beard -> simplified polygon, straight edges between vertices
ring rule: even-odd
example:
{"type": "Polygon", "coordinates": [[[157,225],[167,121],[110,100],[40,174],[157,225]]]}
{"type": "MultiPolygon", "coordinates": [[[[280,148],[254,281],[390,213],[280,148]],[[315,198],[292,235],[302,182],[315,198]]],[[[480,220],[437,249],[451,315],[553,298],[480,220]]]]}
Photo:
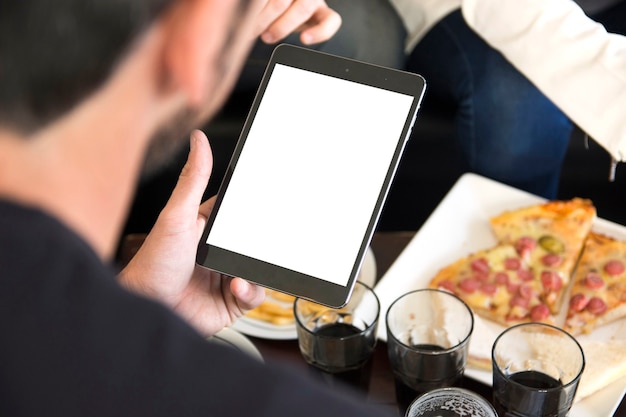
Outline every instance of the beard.
{"type": "Polygon", "coordinates": [[[176,115],[172,121],[165,126],[159,129],[152,137],[145,156],[141,173],[141,180],[148,180],[168,167],[175,161],[177,156],[189,142],[189,135],[194,128],[198,119],[198,112],[190,109],[184,109],[176,115]]]}
{"type": "MultiPolygon", "coordinates": [[[[220,80],[207,95],[206,106],[200,106],[196,109],[187,108],[180,111],[169,123],[157,130],[151,139],[145,155],[141,172],[141,180],[149,179],[176,161],[176,156],[183,150],[184,146],[189,144],[189,136],[192,130],[197,127],[199,123],[206,123],[212,119],[229,96],[235,82],[240,72],[244,61],[252,45],[252,41],[245,36],[241,35],[236,36],[235,32],[239,25],[232,24],[225,43],[222,48],[221,59],[214,64],[215,79],[220,80]]],[[[240,23],[243,15],[248,17],[248,2],[239,2],[240,13],[235,13],[236,23],[240,23]]]]}

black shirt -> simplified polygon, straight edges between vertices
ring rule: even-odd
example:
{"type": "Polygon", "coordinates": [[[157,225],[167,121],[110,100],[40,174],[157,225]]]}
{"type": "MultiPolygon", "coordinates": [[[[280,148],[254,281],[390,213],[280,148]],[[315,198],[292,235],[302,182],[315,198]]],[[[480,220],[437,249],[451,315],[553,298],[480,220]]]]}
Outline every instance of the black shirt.
{"type": "Polygon", "coordinates": [[[42,212],[0,200],[0,416],[269,416],[274,417],[290,415],[324,417],[375,414],[344,393],[328,391],[325,386],[314,384],[287,368],[276,363],[265,365],[232,349],[208,342],[181,319],[164,306],[126,291],[117,283],[114,269],[102,263],[90,247],[78,236],[55,219],[42,212]]]}

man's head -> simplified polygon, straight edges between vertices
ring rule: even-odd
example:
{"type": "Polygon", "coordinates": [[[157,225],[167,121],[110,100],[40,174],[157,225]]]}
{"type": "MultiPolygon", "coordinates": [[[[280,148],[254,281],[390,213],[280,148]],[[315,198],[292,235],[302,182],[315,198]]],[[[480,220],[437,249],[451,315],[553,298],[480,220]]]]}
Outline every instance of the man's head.
{"type": "MultiPolygon", "coordinates": [[[[198,67],[192,71],[204,71],[218,77],[228,76],[227,71],[236,72],[239,66],[230,63],[229,50],[236,41],[236,32],[250,1],[199,0],[0,0],[0,128],[9,129],[23,135],[30,135],[66,113],[99,88],[134,47],[138,37],[157,21],[170,27],[181,24],[175,18],[184,13],[197,14],[203,3],[224,3],[212,9],[217,11],[233,9],[232,21],[225,22],[229,27],[225,45],[213,45],[213,52],[220,54],[220,62],[208,62],[208,57],[195,57],[198,67]]],[[[181,41],[181,51],[176,51],[177,45],[172,44],[163,59],[168,71],[178,69],[174,82],[193,83],[192,76],[180,74],[180,66],[189,64],[188,57],[179,56],[188,52],[197,53],[184,44],[194,29],[199,37],[210,32],[199,30],[203,24],[199,16],[195,23],[198,27],[172,38],[172,43],[181,41]]],[[[190,128],[190,121],[197,122],[215,110],[202,109],[205,96],[199,99],[198,92],[188,92],[192,109],[181,109],[174,126],[190,128]]],[[[208,45],[218,42],[214,39],[196,39],[208,45]]],[[[161,133],[172,131],[171,126],[165,125],[161,133]]],[[[213,88],[224,88],[214,81],[213,88]]],[[[168,148],[156,145],[153,149],[168,148]]],[[[165,79],[173,75],[164,73],[165,79]]],[[[164,84],[173,81],[164,79],[164,84]]]]}
{"type": "Polygon", "coordinates": [[[152,138],[182,143],[186,133],[217,112],[231,90],[258,30],[255,23],[265,0],[0,0],[0,196],[40,208],[56,216],[84,237],[105,258],[113,253],[147,150],[161,149],[168,153],[168,147],[151,145],[152,138]],[[158,133],[171,132],[170,138],[158,133]]]}
{"type": "Polygon", "coordinates": [[[0,123],[23,133],[33,132],[67,111],[103,82],[132,42],[173,0],[146,0],[142,1],[108,0],[61,0],[57,1],[37,0],[20,1],[12,0],[1,0],[0,6],[0,123]]]}

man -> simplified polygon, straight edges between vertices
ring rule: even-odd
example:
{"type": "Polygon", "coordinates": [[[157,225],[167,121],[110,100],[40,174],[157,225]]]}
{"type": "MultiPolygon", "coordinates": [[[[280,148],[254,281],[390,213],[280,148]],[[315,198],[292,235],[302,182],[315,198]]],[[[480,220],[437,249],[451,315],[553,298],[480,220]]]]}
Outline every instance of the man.
{"type": "Polygon", "coordinates": [[[210,150],[206,137],[197,131],[192,134],[190,156],[174,193],[140,252],[122,273],[121,282],[141,295],[123,289],[108,266],[142,165],[153,166],[170,151],[171,140],[216,112],[230,89],[254,37],[277,28],[299,29],[306,42],[317,42],[333,34],[341,20],[323,1],[298,2],[203,0],[86,1],[2,0],[0,4],[0,281],[0,416],[104,416],[287,415],[368,415],[368,411],[274,365],[266,366],[230,350],[207,342],[203,335],[215,332],[263,300],[263,289],[240,280],[218,276],[194,267],[195,248],[211,205],[198,206],[210,172],[210,150]],[[194,330],[182,318],[196,325],[194,330]]]}

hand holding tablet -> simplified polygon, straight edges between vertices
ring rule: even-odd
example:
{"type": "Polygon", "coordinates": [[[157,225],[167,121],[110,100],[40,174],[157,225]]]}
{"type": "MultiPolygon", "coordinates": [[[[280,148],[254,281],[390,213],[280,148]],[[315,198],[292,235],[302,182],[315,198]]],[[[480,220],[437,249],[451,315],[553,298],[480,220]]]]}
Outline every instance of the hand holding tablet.
{"type": "Polygon", "coordinates": [[[263,286],[334,307],[343,306],[349,298],[417,112],[425,87],[424,79],[417,75],[372,65],[289,45],[278,46],[269,63],[217,197],[216,203],[199,246],[197,264],[229,275],[238,276],[263,286]]]}

